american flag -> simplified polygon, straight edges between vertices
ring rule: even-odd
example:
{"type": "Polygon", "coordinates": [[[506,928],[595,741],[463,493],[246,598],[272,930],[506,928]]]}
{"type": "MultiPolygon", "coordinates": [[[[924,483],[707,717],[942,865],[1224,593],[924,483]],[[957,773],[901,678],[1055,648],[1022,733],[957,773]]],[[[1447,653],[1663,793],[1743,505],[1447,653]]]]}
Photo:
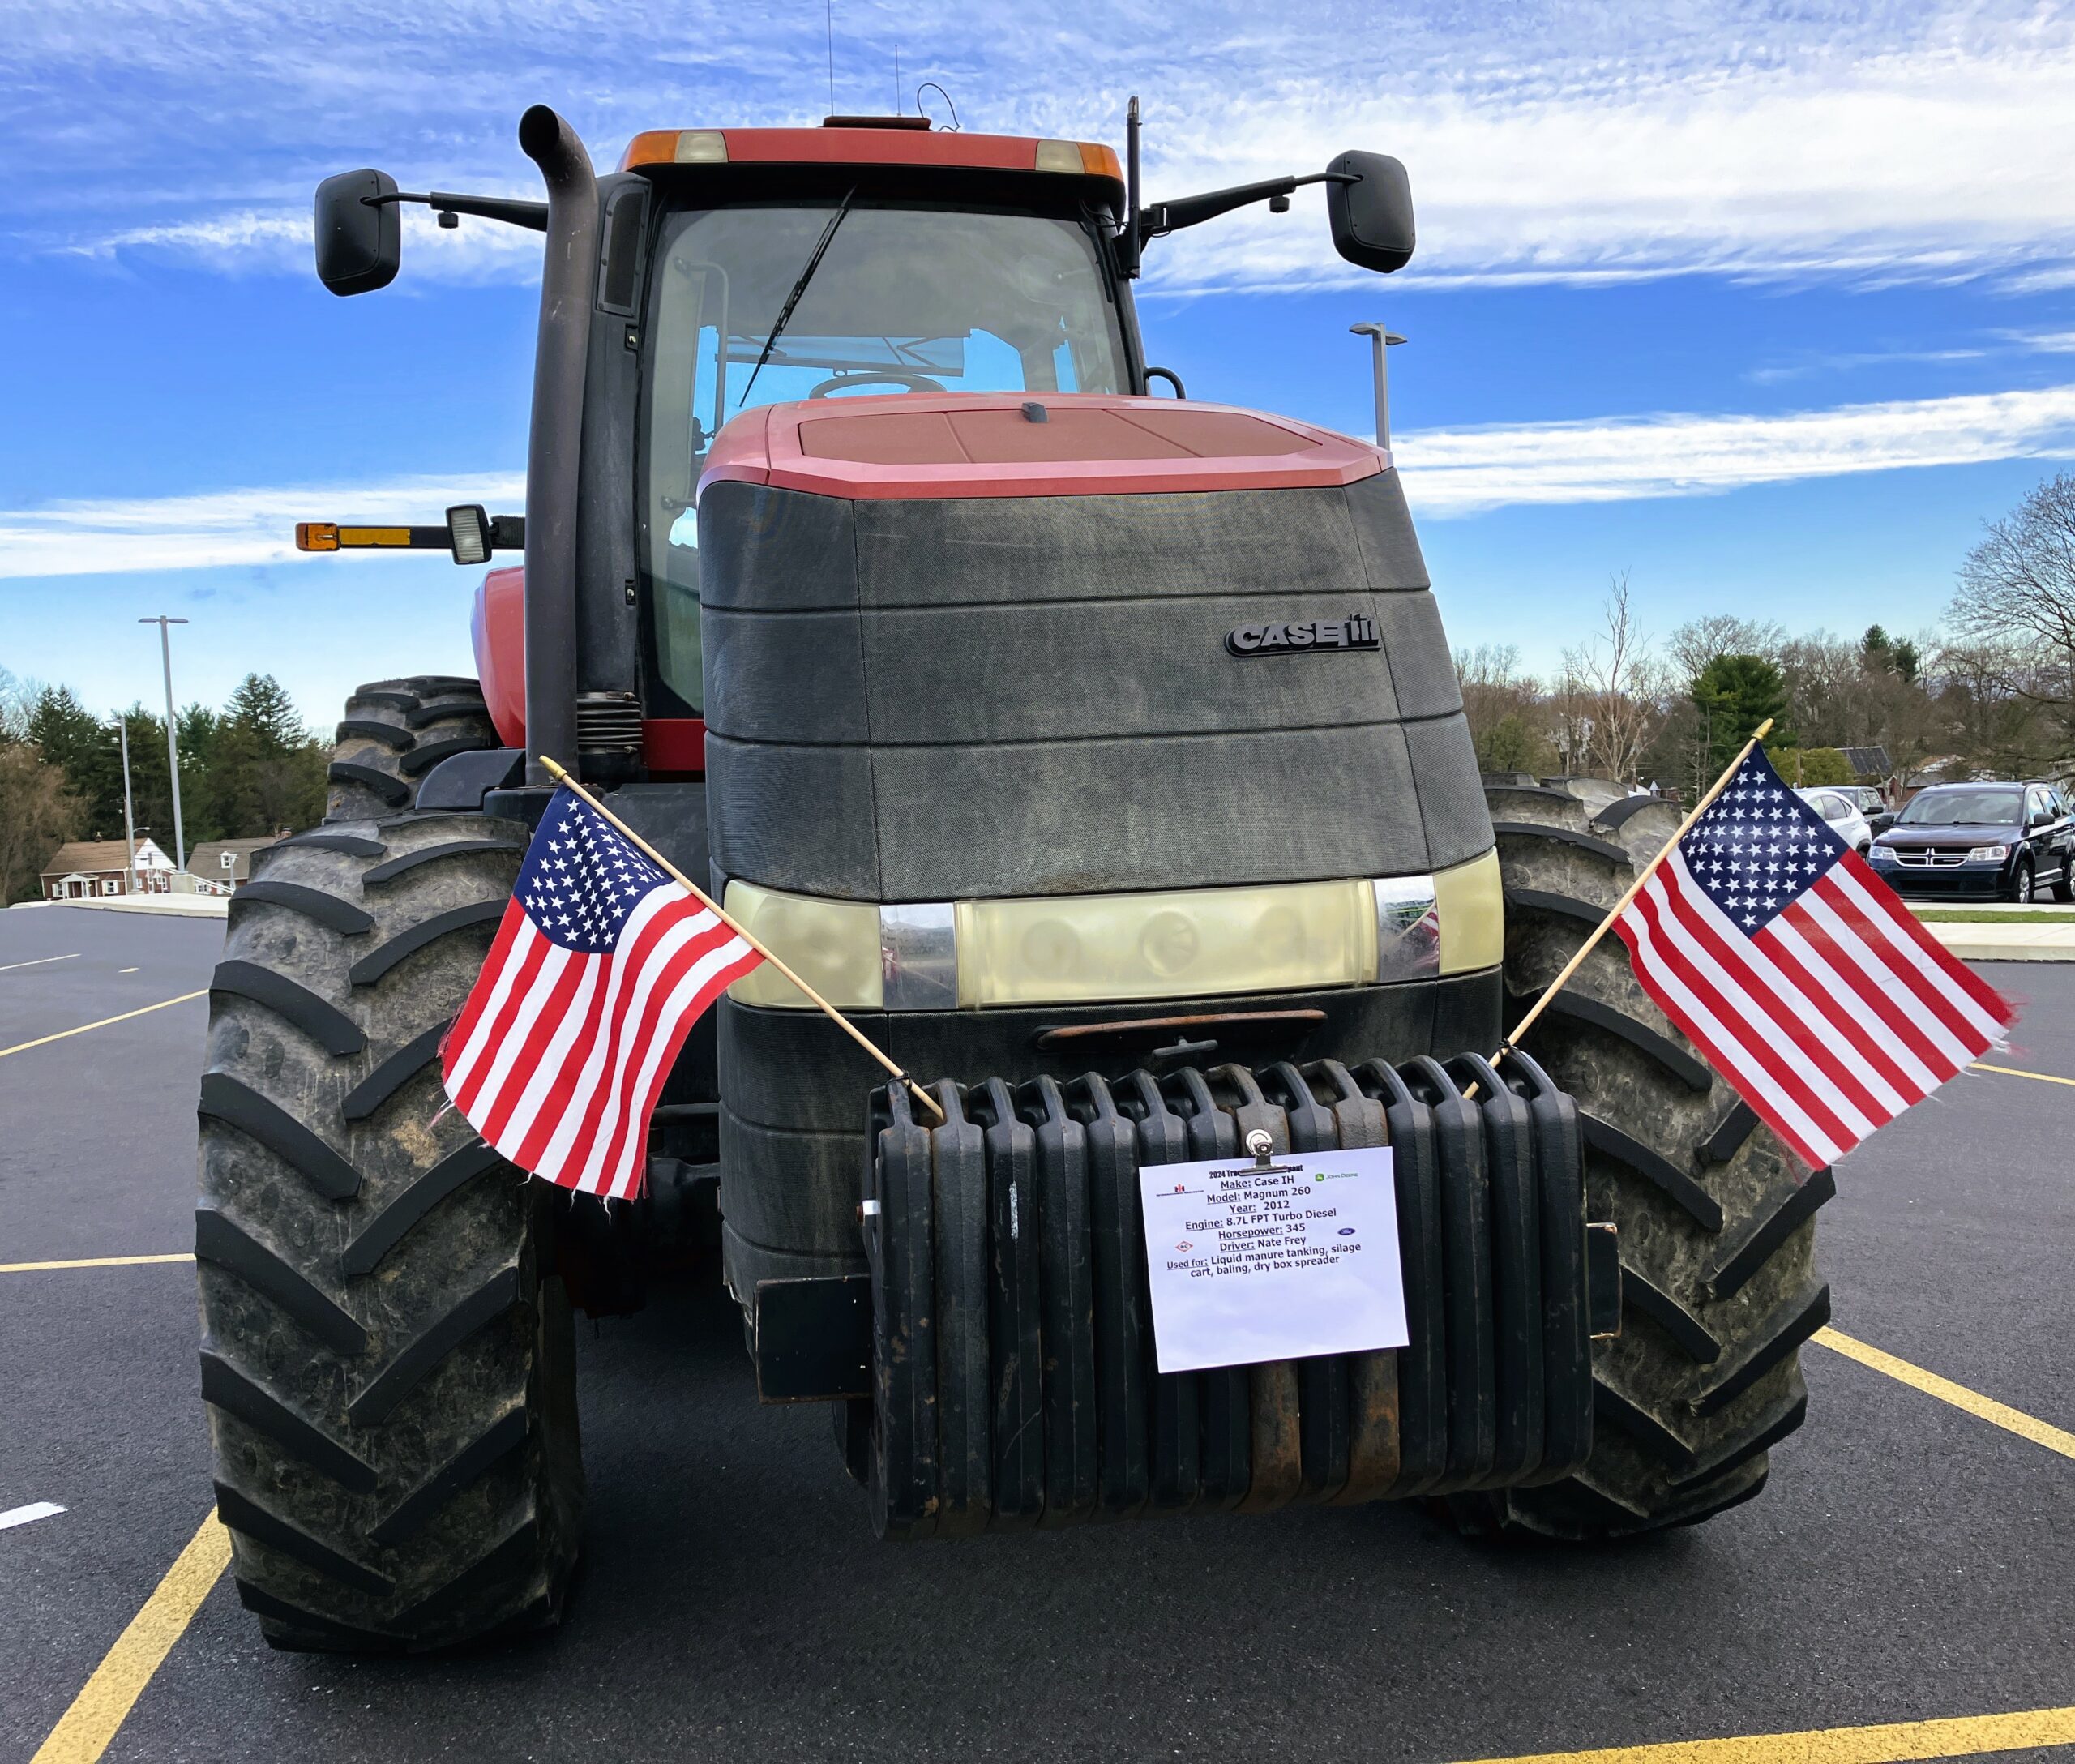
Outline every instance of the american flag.
{"type": "Polygon", "coordinates": [[[554,796],[529,847],[486,962],[444,1044],[443,1073],[449,1098],[487,1143],[517,1166],[562,1186],[611,1198],[639,1197],[645,1186],[647,1130],[652,1110],[690,1027],[725,988],[759,964],[761,954],[566,788],[554,796]]]}
{"type": "Polygon", "coordinates": [[[1752,1107],[1813,1168],[1829,1165],[1999,1042],[2013,1013],[2008,1004],[1936,942],[1868,865],[1780,779],[1761,749],[1753,749],[1713,803],[1669,854],[1616,923],[1642,987],[1752,1107]]]}

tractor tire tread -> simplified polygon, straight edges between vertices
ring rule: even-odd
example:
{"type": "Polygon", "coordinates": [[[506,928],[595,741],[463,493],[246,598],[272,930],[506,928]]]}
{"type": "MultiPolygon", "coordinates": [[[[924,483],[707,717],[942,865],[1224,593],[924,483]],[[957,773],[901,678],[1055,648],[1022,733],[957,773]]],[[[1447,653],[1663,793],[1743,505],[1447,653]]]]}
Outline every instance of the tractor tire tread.
{"type": "MultiPolygon", "coordinates": [[[[1452,1498],[1449,1508],[1468,1530],[1585,1543],[1696,1522],[1752,1497],[1766,1484],[1776,1451],[1807,1413],[1798,1350],[1828,1315],[1829,1292],[1815,1271],[1814,1199],[1795,1201],[1800,1168],[1769,1127],[1736,1118],[1740,1106],[1637,983],[1624,948],[1610,938],[1592,950],[1525,1039],[1525,1048],[1576,1100],[1582,1122],[1589,1217],[1617,1225],[1625,1288],[1622,1334],[1594,1343],[1595,1436],[1591,1456],[1576,1475],[1553,1483],[1452,1498]],[[1709,1281],[1734,1275],[1733,1290],[1715,1291],[1709,1281]]],[[[1507,897],[1504,982],[1514,1010],[1538,999],[1589,933],[1580,905],[1603,915],[1632,880],[1657,829],[1641,803],[1588,818],[1584,803],[1536,803],[1549,824],[1501,822],[1497,848],[1507,897]],[[1592,836],[1624,827],[1632,852],[1592,836]]],[[[1494,816],[1519,812],[1520,791],[1493,792],[1494,816]]]]}
{"type": "Polygon", "coordinates": [[[219,964],[210,979],[212,994],[234,994],[266,1007],[295,1026],[331,1054],[341,1056],[358,1053],[366,1046],[366,1036],[349,1016],[285,974],[250,961],[228,961],[219,964]]]}
{"type": "Polygon", "coordinates": [[[369,1120],[411,1078],[439,1056],[442,1044],[455,1019],[451,1017],[438,1021],[387,1058],[344,1098],[340,1106],[343,1120],[350,1124],[369,1120]]]}
{"type": "Polygon", "coordinates": [[[436,764],[453,754],[497,746],[499,741],[477,682],[461,677],[422,676],[367,683],[349,696],[346,719],[339,725],[329,769],[326,823],[349,822],[407,810],[415,806],[420,782],[436,764]]]}
{"type": "Polygon", "coordinates": [[[376,983],[407,958],[450,935],[503,918],[509,897],[499,897],[449,909],[382,943],[354,964],[349,972],[352,985],[360,988],[376,983]]]}
{"type": "Polygon", "coordinates": [[[336,1352],[353,1356],[366,1351],[368,1331],[336,1299],[240,1226],[213,1202],[206,1200],[195,1211],[195,1257],[232,1272],[336,1352]]]}
{"type": "Polygon", "coordinates": [[[556,1620],[574,1569],[583,1496],[569,1303],[554,1270],[553,1205],[441,1104],[439,1047],[479,970],[489,937],[484,905],[508,899],[524,830],[475,815],[413,814],[341,824],[324,839],[269,848],[267,880],[355,906],[370,931],[343,931],[344,915],[260,908],[233,914],[225,961],[276,976],[353,1024],[364,1044],[340,1054],[275,1008],[265,985],[220,989],[213,997],[201,1106],[202,1193],[195,1240],[203,1328],[202,1373],[221,1515],[232,1535],[236,1580],[273,1646],[353,1651],[437,1649],[556,1620]],[[404,865],[378,888],[363,887],[374,865],[429,851],[443,859],[404,865]]]}

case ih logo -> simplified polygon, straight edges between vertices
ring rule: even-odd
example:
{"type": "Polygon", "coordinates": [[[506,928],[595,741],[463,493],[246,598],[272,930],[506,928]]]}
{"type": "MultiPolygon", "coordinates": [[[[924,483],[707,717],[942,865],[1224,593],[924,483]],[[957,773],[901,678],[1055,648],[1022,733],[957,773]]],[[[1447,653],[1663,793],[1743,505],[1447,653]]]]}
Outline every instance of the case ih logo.
{"type": "Polygon", "coordinates": [[[1380,641],[1373,619],[1356,613],[1342,620],[1321,620],[1241,626],[1227,633],[1224,644],[1230,653],[1240,657],[1280,653],[1380,649],[1380,641]]]}

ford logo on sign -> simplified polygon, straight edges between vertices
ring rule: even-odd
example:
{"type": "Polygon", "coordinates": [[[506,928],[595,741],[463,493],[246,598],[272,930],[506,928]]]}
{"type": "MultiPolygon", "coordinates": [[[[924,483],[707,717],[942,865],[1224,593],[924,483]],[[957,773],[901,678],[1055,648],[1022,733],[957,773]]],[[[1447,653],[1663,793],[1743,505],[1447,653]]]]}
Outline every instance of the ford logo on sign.
{"type": "Polygon", "coordinates": [[[1355,1227],[1342,1227],[1338,1230],[1337,1235],[1345,1236],[1355,1235],[1355,1227]]]}

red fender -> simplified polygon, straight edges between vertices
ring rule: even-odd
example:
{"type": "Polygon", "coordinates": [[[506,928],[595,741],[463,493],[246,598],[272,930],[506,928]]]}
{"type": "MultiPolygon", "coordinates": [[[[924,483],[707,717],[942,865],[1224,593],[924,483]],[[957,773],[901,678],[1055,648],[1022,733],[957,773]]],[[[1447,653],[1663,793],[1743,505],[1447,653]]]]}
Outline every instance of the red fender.
{"type": "MultiPolygon", "coordinates": [[[[479,679],[490,718],[503,746],[522,749],[525,744],[524,570],[520,566],[489,570],[476,589],[472,619],[472,644],[479,679]]],[[[704,723],[698,718],[644,719],[644,761],[652,778],[694,778],[704,776],[704,723]]]]}

